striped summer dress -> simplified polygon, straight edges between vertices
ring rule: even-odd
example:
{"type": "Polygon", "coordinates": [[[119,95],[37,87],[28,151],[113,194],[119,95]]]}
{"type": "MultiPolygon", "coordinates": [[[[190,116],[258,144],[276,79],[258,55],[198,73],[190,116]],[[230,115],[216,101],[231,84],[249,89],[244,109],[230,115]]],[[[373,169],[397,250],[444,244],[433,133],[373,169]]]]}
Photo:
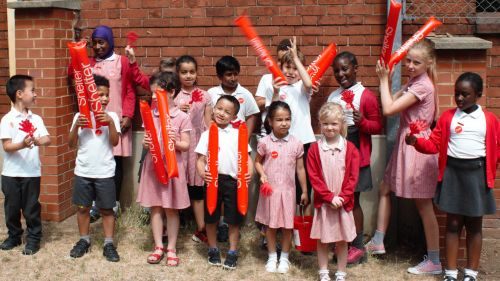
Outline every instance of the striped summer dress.
{"type": "Polygon", "coordinates": [[[259,196],[255,220],[272,228],[281,228],[292,229],[295,210],[295,175],[297,159],[303,156],[303,145],[298,139],[291,135],[281,139],[276,138],[272,132],[260,140],[258,144],[257,151],[260,155],[264,157],[263,167],[273,191],[269,197],[259,196]]]}
{"type": "Polygon", "coordinates": [[[418,137],[428,138],[431,132],[430,126],[434,119],[435,105],[434,86],[426,72],[410,80],[406,86],[403,95],[412,94],[419,100],[400,114],[400,125],[390,160],[386,168],[384,178],[384,182],[389,185],[396,196],[406,198],[434,198],[438,175],[438,155],[428,155],[417,152],[413,146],[406,145],[405,140],[406,133],[409,133],[409,125],[412,121],[423,120],[427,125],[427,129],[420,133],[418,137]]]}

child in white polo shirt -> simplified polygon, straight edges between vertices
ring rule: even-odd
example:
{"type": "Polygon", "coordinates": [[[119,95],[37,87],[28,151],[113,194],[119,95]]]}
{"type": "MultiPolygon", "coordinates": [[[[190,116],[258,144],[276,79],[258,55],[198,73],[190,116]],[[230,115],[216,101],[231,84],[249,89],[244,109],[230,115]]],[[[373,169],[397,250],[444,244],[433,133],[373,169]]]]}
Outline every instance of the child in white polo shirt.
{"type": "MultiPolygon", "coordinates": [[[[103,218],[103,228],[105,236],[103,254],[108,261],[115,262],[119,261],[119,256],[113,243],[115,217],[113,209],[116,203],[116,192],[114,180],[115,170],[115,164],[112,148],[118,144],[120,133],[120,123],[116,112],[103,111],[95,114],[91,113],[91,121],[78,113],[74,117],[68,140],[69,146],[78,148],[76,163],[74,171],[75,177],[72,201],[77,207],[77,217],[80,239],[69,253],[72,258],[79,258],[89,251],[90,245],[89,229],[90,225],[90,217],[89,210],[94,200],[103,218]],[[93,123],[93,129],[82,128],[89,120],[93,123]],[[96,119],[105,125],[98,128],[94,125],[96,119]]],[[[96,85],[99,98],[104,111],[109,102],[109,81],[102,76],[94,75],[96,85]]]]}
{"type": "Polygon", "coordinates": [[[240,72],[240,65],[237,59],[231,56],[222,56],[216,63],[216,73],[221,82],[220,86],[212,87],[208,91],[212,101],[216,101],[223,95],[230,95],[236,98],[240,105],[240,109],[237,113],[237,121],[245,121],[248,129],[249,135],[250,136],[254,129],[259,111],[259,109],[252,93],[238,83],[238,76],[240,72]]]}
{"type": "Polygon", "coordinates": [[[34,90],[33,78],[26,75],[14,75],[7,81],[6,92],[13,104],[11,110],[0,121],[0,137],[5,151],[1,182],[2,188],[5,198],[5,217],[8,230],[8,237],[0,246],[1,250],[10,250],[21,244],[23,230],[20,219],[22,211],[27,227],[27,242],[22,254],[27,255],[35,254],[40,249],[40,241],[42,237],[41,208],[39,201],[41,171],[38,146],[46,146],[50,144],[48,133],[40,116],[32,113],[29,109],[33,104],[37,95],[34,90]],[[22,130],[21,122],[29,121],[37,129],[30,133],[22,130]]]}
{"type": "MultiPolygon", "coordinates": [[[[221,217],[221,208],[224,204],[224,222],[229,225],[229,239],[230,247],[225,261],[223,267],[227,269],[235,269],[237,264],[237,246],[239,238],[239,225],[244,221],[244,216],[239,213],[237,209],[237,179],[238,147],[238,129],[234,128],[231,122],[235,120],[240,104],[234,96],[227,95],[223,95],[216,102],[213,113],[213,119],[217,125],[218,129],[218,137],[219,149],[217,165],[218,171],[217,205],[213,214],[209,214],[206,203],[204,219],[206,226],[209,250],[208,251],[208,261],[210,265],[221,266],[220,252],[216,244],[216,237],[217,225],[221,217]]],[[[213,180],[206,168],[207,163],[209,131],[205,131],[201,136],[195,151],[198,155],[196,166],[197,171],[200,176],[204,178],[206,184],[208,184],[213,180]]],[[[246,181],[249,183],[253,168],[250,156],[248,159],[248,172],[245,176],[246,181]]],[[[206,198],[206,186],[204,189],[206,198]]],[[[249,152],[252,150],[248,147],[249,152]]]]}

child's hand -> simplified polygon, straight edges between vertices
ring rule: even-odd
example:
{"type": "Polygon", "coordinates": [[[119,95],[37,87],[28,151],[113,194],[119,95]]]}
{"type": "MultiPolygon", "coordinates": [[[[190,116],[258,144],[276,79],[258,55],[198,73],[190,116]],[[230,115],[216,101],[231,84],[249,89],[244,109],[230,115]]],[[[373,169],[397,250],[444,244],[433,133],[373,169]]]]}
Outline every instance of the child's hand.
{"type": "Polygon", "coordinates": [[[33,143],[35,146],[40,146],[41,145],[40,141],[41,139],[39,136],[38,138],[34,138],[33,143]]]}
{"type": "Polygon", "coordinates": [[[293,57],[294,58],[298,57],[297,52],[296,36],[293,36],[291,40],[290,38],[291,47],[290,45],[289,50],[293,57]]]}
{"type": "Polygon", "coordinates": [[[309,203],[308,197],[307,193],[302,193],[301,196],[300,201],[300,205],[305,206],[307,206],[309,203]]]}
{"type": "Polygon", "coordinates": [[[209,171],[207,170],[205,170],[204,175],[201,175],[202,178],[204,178],[204,180],[207,185],[211,183],[212,181],[213,180],[211,175],[209,171]]]}
{"type": "Polygon", "coordinates": [[[263,184],[267,182],[268,182],[267,174],[266,176],[265,174],[261,176],[260,179],[261,183],[263,184]]]}
{"type": "Polygon", "coordinates": [[[392,74],[392,72],[386,64],[380,59],[377,61],[376,68],[376,72],[379,78],[379,80],[383,80],[387,79],[387,81],[392,74]]]}
{"type": "Polygon", "coordinates": [[[245,176],[245,180],[247,183],[248,185],[250,183],[252,175],[250,174],[252,173],[246,173],[245,176]]]}
{"type": "Polygon", "coordinates": [[[281,77],[276,77],[275,79],[274,77],[273,84],[273,88],[276,90],[278,90],[282,87],[288,85],[287,81],[283,81],[281,77]]]}
{"type": "Polygon", "coordinates": [[[152,139],[150,135],[149,134],[145,134],[144,136],[143,143],[143,147],[146,149],[150,149],[150,148],[152,144],[152,139]]]}
{"type": "Polygon", "coordinates": [[[187,113],[188,113],[190,109],[190,105],[189,102],[184,102],[186,101],[182,102],[179,106],[179,109],[184,112],[187,113]]]}
{"type": "Polygon", "coordinates": [[[128,57],[130,65],[136,62],[135,52],[133,48],[129,45],[128,44],[125,48],[125,52],[127,57],[128,57]]]}
{"type": "Polygon", "coordinates": [[[79,116],[75,124],[76,128],[86,126],[89,124],[88,120],[85,116],[81,115],[79,115],[79,116]]]}
{"type": "Polygon", "coordinates": [[[407,134],[405,138],[405,141],[407,145],[413,145],[411,146],[415,145],[417,138],[416,136],[411,134],[407,134]]]}
{"type": "Polygon", "coordinates": [[[32,147],[34,143],[34,139],[28,135],[26,135],[23,140],[23,148],[32,148],[32,147]]]}
{"type": "Polygon", "coordinates": [[[318,80],[315,82],[316,83],[312,85],[312,93],[313,95],[319,92],[319,89],[321,85],[320,80],[322,79],[318,80]]]}
{"type": "Polygon", "coordinates": [[[102,112],[97,112],[96,116],[96,120],[103,124],[109,125],[108,126],[113,124],[113,121],[111,117],[105,112],[101,111],[102,112]]]}
{"type": "Polygon", "coordinates": [[[338,196],[334,196],[334,199],[333,197],[331,204],[332,202],[333,207],[337,209],[338,208],[342,207],[344,200],[344,199],[338,196]]]}
{"type": "Polygon", "coordinates": [[[354,123],[359,124],[364,118],[362,114],[359,110],[353,109],[353,119],[354,123]]]}

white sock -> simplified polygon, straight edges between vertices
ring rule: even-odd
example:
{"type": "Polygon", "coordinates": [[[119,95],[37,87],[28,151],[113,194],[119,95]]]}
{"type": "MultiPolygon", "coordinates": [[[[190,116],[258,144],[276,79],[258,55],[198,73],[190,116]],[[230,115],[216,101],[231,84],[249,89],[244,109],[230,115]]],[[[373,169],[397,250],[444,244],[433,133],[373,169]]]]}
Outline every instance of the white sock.
{"type": "Polygon", "coordinates": [[[288,260],[289,254],[288,252],[282,252],[280,258],[280,259],[284,259],[288,260]]]}
{"type": "Polygon", "coordinates": [[[449,276],[454,278],[457,279],[458,277],[458,271],[457,269],[453,270],[449,270],[445,269],[445,276],[449,276]]]}
{"type": "Polygon", "coordinates": [[[269,260],[275,259],[273,260],[277,260],[277,253],[275,252],[273,253],[269,253],[269,258],[268,256],[269,260]]]}
{"type": "Polygon", "coordinates": [[[464,270],[464,274],[467,275],[471,276],[477,279],[478,271],[473,271],[475,270],[465,268],[464,270]]]}
{"type": "Polygon", "coordinates": [[[329,270],[327,269],[320,269],[318,272],[318,273],[320,277],[324,275],[329,275],[329,270]]]}
{"type": "Polygon", "coordinates": [[[225,216],[221,216],[219,222],[219,226],[226,225],[228,224],[223,221],[224,217],[225,216]]]}
{"type": "Polygon", "coordinates": [[[337,277],[345,278],[347,274],[346,272],[338,271],[335,273],[336,278],[337,277]]]}

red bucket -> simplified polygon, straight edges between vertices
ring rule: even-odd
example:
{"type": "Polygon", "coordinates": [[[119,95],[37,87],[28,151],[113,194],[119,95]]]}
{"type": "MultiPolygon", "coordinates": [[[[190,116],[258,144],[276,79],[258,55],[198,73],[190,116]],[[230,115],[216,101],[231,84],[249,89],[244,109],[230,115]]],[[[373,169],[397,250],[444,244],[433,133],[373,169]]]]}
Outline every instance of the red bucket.
{"type": "Polygon", "coordinates": [[[294,226],[293,235],[295,247],[298,250],[302,252],[315,252],[317,245],[317,241],[310,238],[311,230],[312,226],[313,216],[299,216],[294,216],[294,226]]]}

